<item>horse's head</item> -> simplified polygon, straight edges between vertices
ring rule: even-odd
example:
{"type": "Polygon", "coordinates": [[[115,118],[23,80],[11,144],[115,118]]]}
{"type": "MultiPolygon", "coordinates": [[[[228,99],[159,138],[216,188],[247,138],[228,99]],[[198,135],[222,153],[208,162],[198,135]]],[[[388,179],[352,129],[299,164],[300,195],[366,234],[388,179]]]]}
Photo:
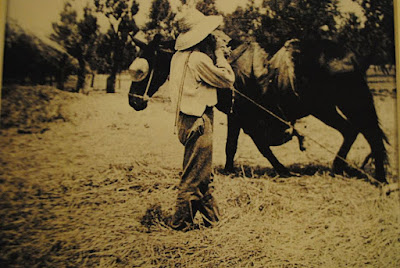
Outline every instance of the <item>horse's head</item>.
{"type": "Polygon", "coordinates": [[[129,71],[132,81],[129,94],[129,105],[138,111],[145,109],[147,106],[147,102],[168,78],[170,68],[170,64],[173,53],[174,41],[162,41],[160,35],[156,35],[152,41],[148,44],[146,44],[137,40],[134,40],[136,44],[140,49],[138,56],[133,62],[129,68],[129,71]]]}

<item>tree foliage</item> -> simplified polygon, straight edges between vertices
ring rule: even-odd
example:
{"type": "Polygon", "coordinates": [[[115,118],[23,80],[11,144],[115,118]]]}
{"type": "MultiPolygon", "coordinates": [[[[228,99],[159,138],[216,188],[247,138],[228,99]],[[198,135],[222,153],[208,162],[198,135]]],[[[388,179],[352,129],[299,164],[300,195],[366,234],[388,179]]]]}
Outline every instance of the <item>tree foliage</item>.
{"type": "Polygon", "coordinates": [[[177,33],[177,28],[174,21],[175,13],[171,9],[170,4],[168,0],[153,0],[150,9],[149,13],[149,17],[150,21],[146,24],[143,30],[145,31],[148,38],[150,41],[156,34],[160,34],[168,39],[172,39],[176,37],[177,33]]]}
{"type": "Polygon", "coordinates": [[[280,1],[274,0],[264,0],[261,6],[255,4],[255,0],[251,0],[245,8],[239,7],[225,18],[225,30],[234,38],[249,40],[256,40],[265,48],[269,51],[274,51],[283,45],[285,41],[294,38],[305,40],[323,38],[330,38],[335,34],[336,30],[335,26],[336,24],[335,18],[338,14],[336,0],[284,0],[280,1]]]}
{"type": "Polygon", "coordinates": [[[207,15],[218,15],[219,13],[217,9],[215,4],[215,0],[205,0],[201,1],[197,1],[196,8],[204,14],[207,15]]]}
{"type": "Polygon", "coordinates": [[[102,13],[109,20],[110,27],[106,34],[100,38],[101,42],[97,50],[97,55],[105,58],[101,61],[108,63],[110,76],[107,82],[107,92],[111,93],[115,92],[115,84],[116,74],[127,68],[132,61],[136,53],[134,45],[132,43],[132,38],[139,30],[134,18],[139,9],[139,5],[135,0],[131,1],[127,0],[94,0],[96,11],[102,13]]]}
{"type": "Polygon", "coordinates": [[[78,60],[79,64],[78,75],[78,79],[76,87],[76,92],[83,88],[85,79],[85,75],[87,71],[87,63],[93,57],[95,45],[98,35],[98,29],[97,18],[92,14],[92,10],[88,7],[84,8],[83,18],[78,21],[77,12],[73,7],[71,3],[66,2],[63,9],[60,14],[60,21],[56,23],[53,23],[53,28],[54,32],[50,38],[65,48],[67,52],[78,60]]]}
{"type": "Polygon", "coordinates": [[[238,6],[236,10],[232,13],[224,17],[224,30],[231,38],[244,41],[245,40],[255,40],[255,33],[260,30],[262,14],[261,16],[260,8],[254,4],[254,0],[251,0],[245,8],[238,6]]]}
{"type": "Polygon", "coordinates": [[[264,0],[263,6],[267,12],[262,16],[261,25],[256,31],[257,40],[267,48],[274,50],[283,45],[285,41],[294,38],[302,40],[313,40],[323,38],[332,38],[336,31],[336,24],[335,17],[339,14],[337,8],[337,1],[333,0],[298,0],[292,1],[288,0],[282,1],[268,0],[264,0]]]}
{"type": "Polygon", "coordinates": [[[338,35],[338,39],[357,52],[359,56],[363,58],[366,63],[366,68],[370,64],[382,65],[387,64],[393,64],[395,60],[394,37],[394,17],[393,0],[382,0],[378,1],[368,0],[357,1],[363,9],[366,20],[363,25],[359,18],[353,14],[346,18],[345,17],[346,23],[342,30],[338,35]]]}
{"type": "Polygon", "coordinates": [[[337,41],[357,53],[366,68],[371,64],[394,63],[394,35],[393,4],[392,0],[377,1],[373,0],[352,0],[359,3],[367,20],[363,23],[356,14],[344,15],[340,12],[338,0],[264,0],[261,6],[255,4],[254,0],[250,0],[246,7],[239,6],[234,12],[225,16],[225,30],[232,38],[244,40],[256,40],[269,51],[273,52],[280,48],[286,40],[296,38],[303,40],[329,39],[337,41]]]}
{"type": "Polygon", "coordinates": [[[215,0],[181,0],[182,5],[186,5],[197,9],[206,15],[216,15],[220,13],[216,7],[215,0]]]}

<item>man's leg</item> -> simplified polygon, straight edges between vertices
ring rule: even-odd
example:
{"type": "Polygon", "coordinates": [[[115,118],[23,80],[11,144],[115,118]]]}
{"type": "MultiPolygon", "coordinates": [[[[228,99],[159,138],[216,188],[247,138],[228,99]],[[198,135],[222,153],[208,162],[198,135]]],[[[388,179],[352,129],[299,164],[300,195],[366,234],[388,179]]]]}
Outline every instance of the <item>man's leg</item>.
{"type": "Polygon", "coordinates": [[[196,212],[200,209],[203,214],[212,221],[218,220],[217,213],[212,213],[212,209],[216,210],[214,200],[208,190],[208,186],[211,180],[212,164],[212,145],[213,117],[212,110],[208,109],[202,118],[181,114],[179,120],[179,137],[181,142],[185,145],[185,149],[183,165],[183,171],[179,188],[176,212],[173,218],[173,227],[182,225],[185,229],[187,225],[192,223],[196,212]],[[193,126],[197,120],[202,120],[204,129],[204,134],[194,133],[193,126]]]}

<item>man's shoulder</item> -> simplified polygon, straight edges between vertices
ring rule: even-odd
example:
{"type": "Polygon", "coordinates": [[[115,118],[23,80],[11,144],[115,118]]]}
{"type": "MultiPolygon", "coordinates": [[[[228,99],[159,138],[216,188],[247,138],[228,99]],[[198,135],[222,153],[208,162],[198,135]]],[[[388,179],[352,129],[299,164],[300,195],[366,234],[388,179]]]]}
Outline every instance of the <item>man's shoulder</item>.
{"type": "Polygon", "coordinates": [[[213,64],[212,60],[209,56],[202,52],[198,51],[193,51],[190,56],[190,60],[189,58],[190,63],[195,64],[193,65],[202,64],[213,64]]]}

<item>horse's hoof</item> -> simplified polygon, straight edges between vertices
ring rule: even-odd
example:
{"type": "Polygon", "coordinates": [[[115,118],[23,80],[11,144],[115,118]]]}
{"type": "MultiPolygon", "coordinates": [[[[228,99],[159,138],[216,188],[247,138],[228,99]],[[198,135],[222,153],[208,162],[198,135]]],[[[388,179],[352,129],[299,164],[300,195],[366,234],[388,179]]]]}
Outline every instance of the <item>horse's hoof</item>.
{"type": "Polygon", "coordinates": [[[377,182],[378,181],[383,185],[388,185],[389,183],[384,176],[383,178],[380,177],[376,177],[377,182]]]}
{"type": "Polygon", "coordinates": [[[222,172],[222,174],[227,175],[234,173],[235,173],[234,167],[228,167],[226,165],[222,172]]]}
{"type": "Polygon", "coordinates": [[[335,160],[332,166],[332,171],[331,173],[338,175],[344,175],[345,169],[349,167],[346,165],[347,164],[341,161],[336,162],[335,160]]]}
{"type": "Polygon", "coordinates": [[[293,173],[291,173],[291,172],[287,170],[288,171],[284,171],[278,172],[279,177],[282,178],[296,177],[297,175],[293,173]]]}

